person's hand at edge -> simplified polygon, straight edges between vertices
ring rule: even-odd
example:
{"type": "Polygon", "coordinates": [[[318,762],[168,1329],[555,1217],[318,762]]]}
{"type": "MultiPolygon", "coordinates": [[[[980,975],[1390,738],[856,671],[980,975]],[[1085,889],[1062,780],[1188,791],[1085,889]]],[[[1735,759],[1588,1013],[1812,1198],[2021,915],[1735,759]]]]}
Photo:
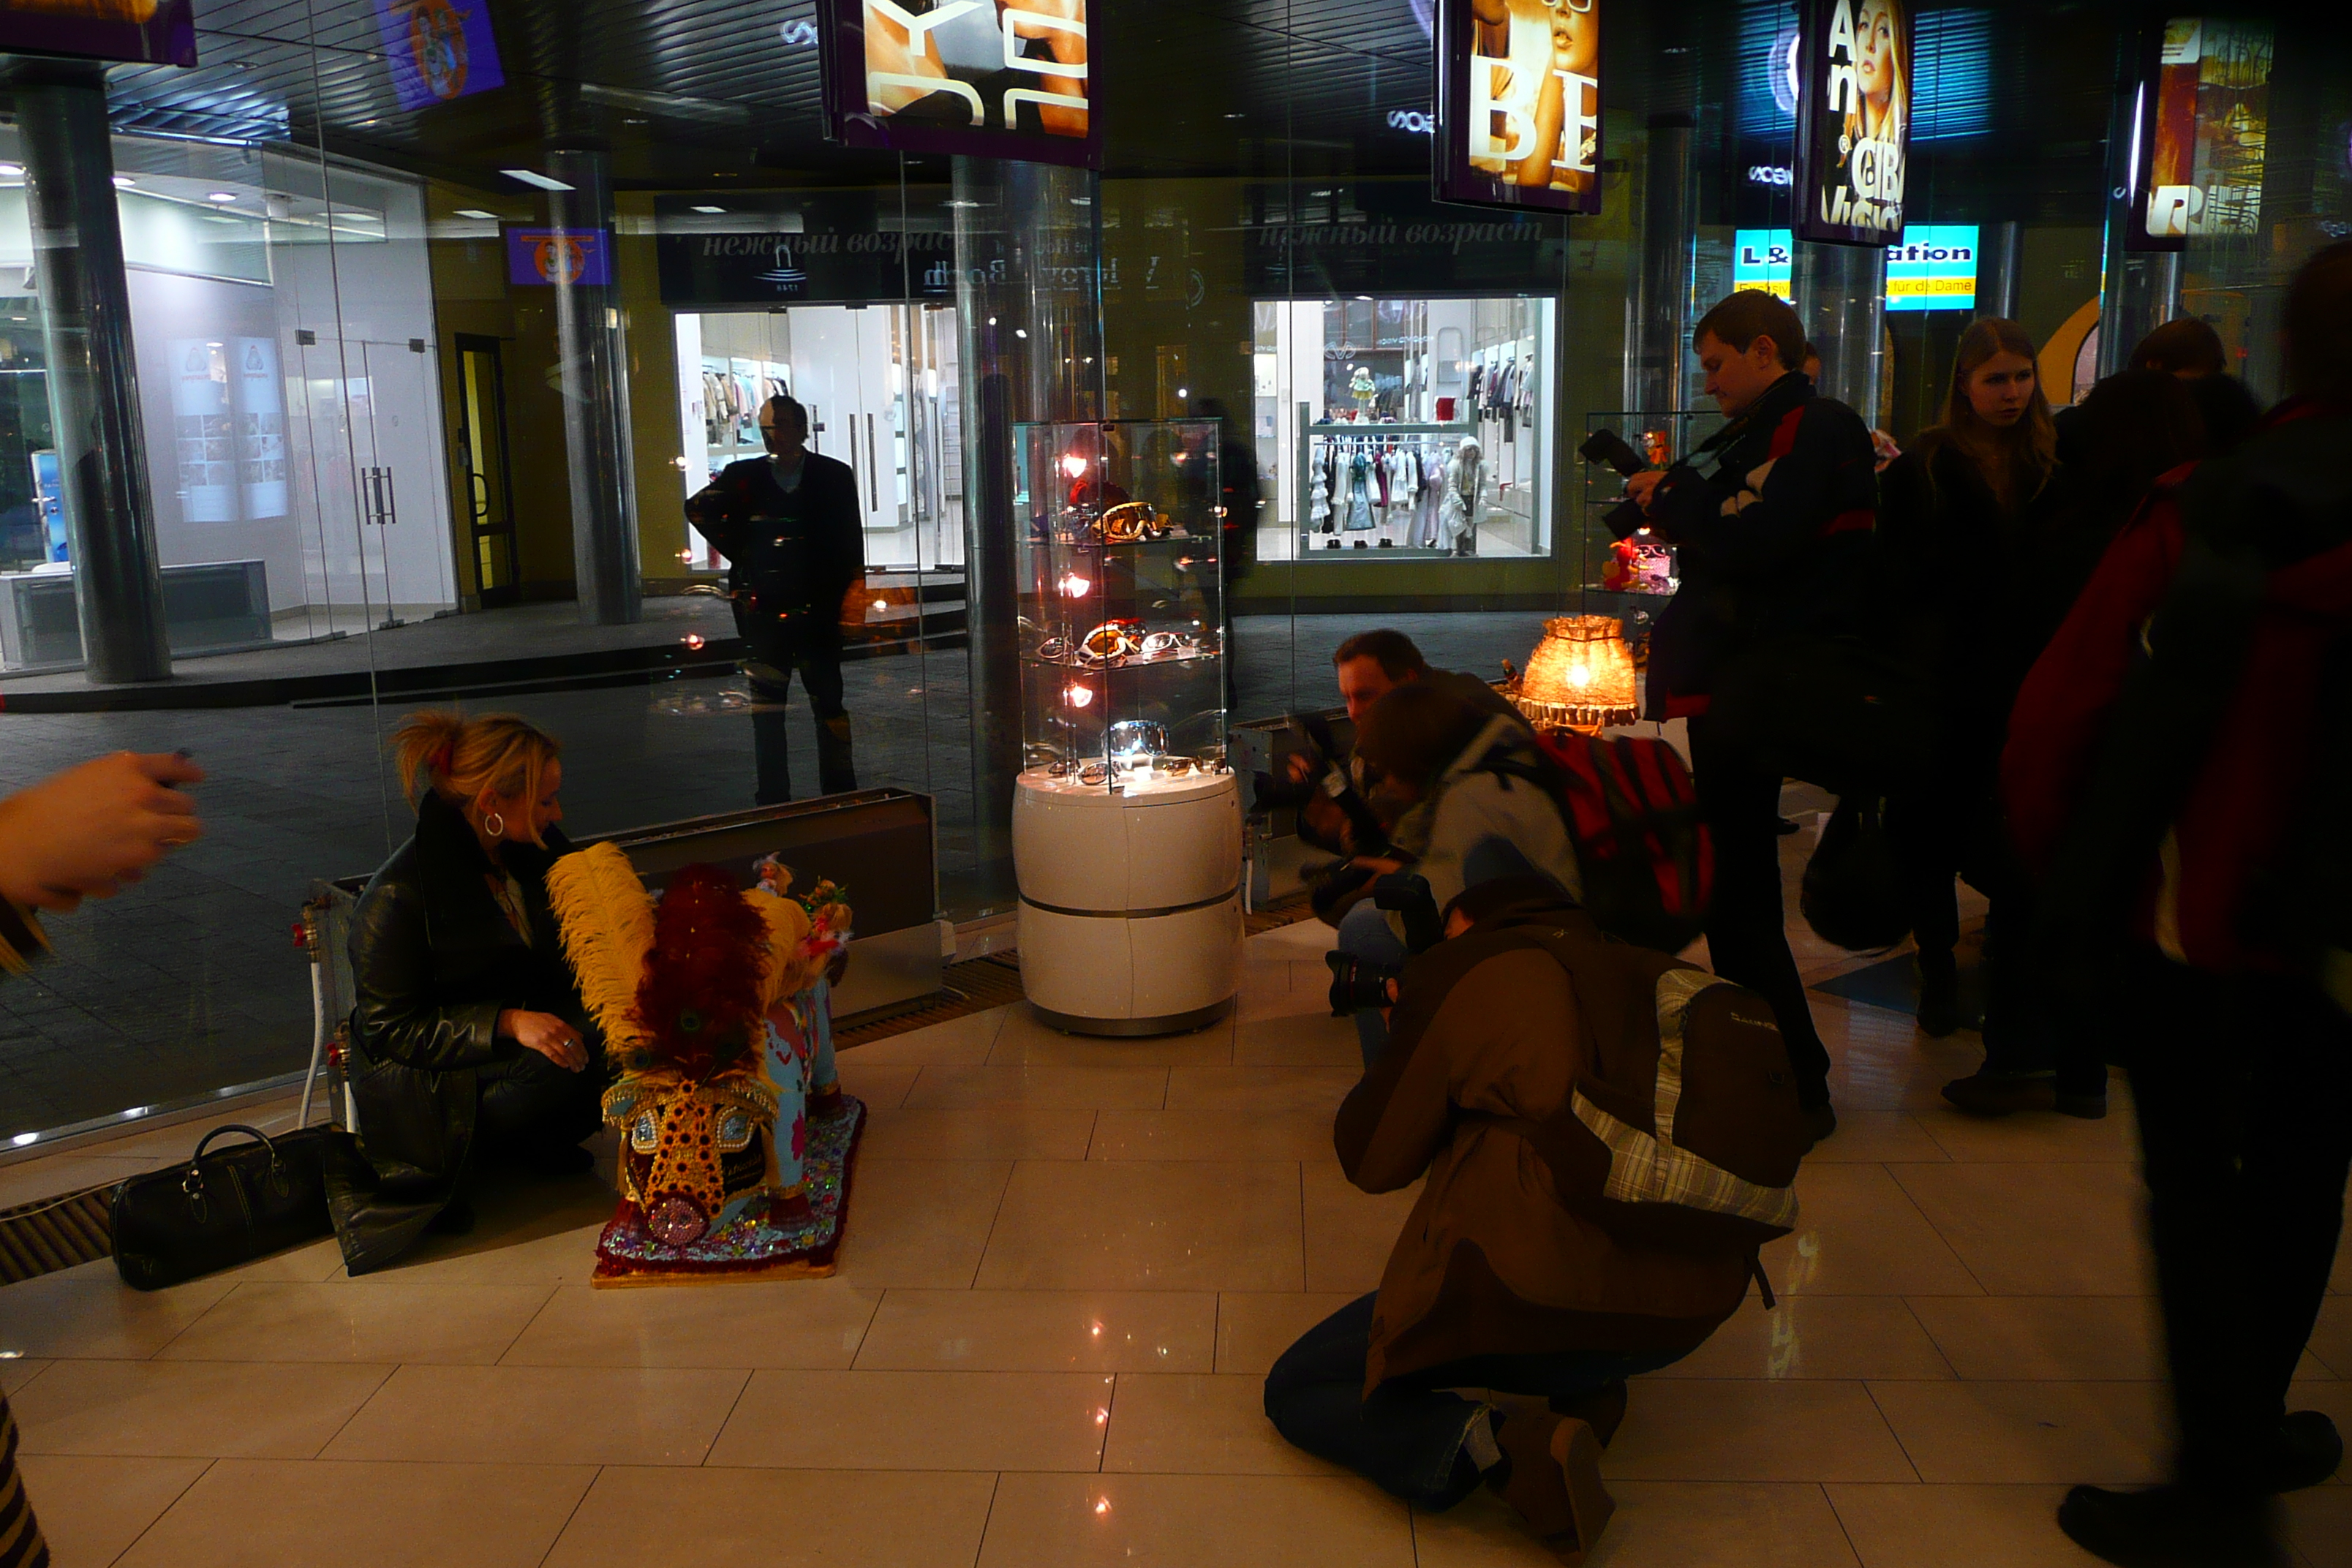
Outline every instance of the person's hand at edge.
{"type": "Polygon", "coordinates": [[[205,832],[192,798],[175,786],[203,781],[205,771],[181,754],[118,752],[93,759],[0,799],[0,895],[24,910],[71,910],[85,898],[108,898],[136,880],[168,851],[191,842],[205,832]]]}
{"type": "Polygon", "coordinates": [[[501,1009],[495,1028],[500,1037],[510,1038],[567,1071],[583,1072],[588,1063],[584,1043],[577,1031],[562,1019],[552,1015],[519,1009],[501,1009]]]}

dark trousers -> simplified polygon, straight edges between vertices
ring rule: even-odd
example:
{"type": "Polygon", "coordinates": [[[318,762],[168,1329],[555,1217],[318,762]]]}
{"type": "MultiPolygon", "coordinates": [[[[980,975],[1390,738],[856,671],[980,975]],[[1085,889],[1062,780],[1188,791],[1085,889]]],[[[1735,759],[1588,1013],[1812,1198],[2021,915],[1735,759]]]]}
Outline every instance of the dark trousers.
{"type": "Polygon", "coordinates": [[[1715,845],[1715,888],[1706,930],[1714,973],[1759,994],[1775,1012],[1803,1104],[1827,1104],[1830,1058],[1811,1016],[1805,990],[1786,937],[1780,854],[1780,774],[1722,745],[1704,714],[1690,721],[1694,785],[1715,845]]]}
{"type": "Polygon", "coordinates": [[[1483,1405],[1447,1389],[1475,1388],[1538,1396],[1564,1405],[1632,1376],[1672,1363],[1685,1352],[1579,1351],[1475,1356],[1384,1382],[1367,1398],[1363,1391],[1375,1295],[1366,1295],[1344,1307],[1308,1331],[1278,1359],[1265,1381],[1264,1405],[1269,1420],[1292,1445],[1364,1476],[1395,1496],[1433,1510],[1452,1508],[1477,1486],[1478,1473],[1462,1452],[1463,1438],[1483,1405]]]}
{"type": "Polygon", "coordinates": [[[2189,970],[2144,949],[2121,978],[2122,1017],[2133,1038],[2130,1074],[2139,1121],[2155,1257],[2180,1433],[2179,1481],[2222,1496],[2250,1497],[2262,1491],[2260,1470],[2284,1415],[2288,1385],[2325,1296],[2340,1234],[2347,1169],[2352,1169],[2352,1022],[2313,986],[2275,976],[2221,976],[2189,970]]]}
{"type": "Polygon", "coordinates": [[[820,792],[828,795],[856,790],[849,719],[845,706],[840,647],[828,647],[798,653],[772,663],[754,663],[751,679],[757,778],[755,805],[782,804],[793,798],[787,735],[789,714],[785,708],[793,674],[798,672],[815,719],[820,792]]]}
{"type": "Polygon", "coordinates": [[[478,1156],[494,1159],[551,1147],[577,1144],[594,1133],[602,1122],[600,1099],[604,1081],[593,1055],[587,1068],[576,1074],[559,1067],[536,1052],[520,1049],[514,1058],[475,1068],[478,1097],[475,1144],[478,1156]]]}

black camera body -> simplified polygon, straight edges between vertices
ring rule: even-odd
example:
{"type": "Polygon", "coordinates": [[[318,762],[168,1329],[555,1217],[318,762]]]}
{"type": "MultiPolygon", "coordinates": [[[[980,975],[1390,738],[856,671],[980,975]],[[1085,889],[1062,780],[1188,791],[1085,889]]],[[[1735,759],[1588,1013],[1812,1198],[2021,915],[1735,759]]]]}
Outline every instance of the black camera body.
{"type": "MultiPolygon", "coordinates": [[[[1443,940],[1443,924],[1427,880],[1416,872],[1402,870],[1381,876],[1370,890],[1377,907],[1401,914],[1409,955],[1418,955],[1443,940]]],[[[1325,960],[1334,975],[1328,996],[1333,1017],[1391,1005],[1388,985],[1403,973],[1405,964],[1365,960],[1335,952],[1326,954],[1325,960]]]]}
{"type": "MultiPolygon", "coordinates": [[[[1578,448],[1579,455],[1589,462],[1602,464],[1627,479],[1649,469],[1651,466],[1637,449],[1612,430],[1605,428],[1593,432],[1578,448]]],[[[1639,503],[1629,499],[1610,510],[1601,520],[1613,539],[1622,541],[1645,527],[1648,521],[1639,503]]]]}

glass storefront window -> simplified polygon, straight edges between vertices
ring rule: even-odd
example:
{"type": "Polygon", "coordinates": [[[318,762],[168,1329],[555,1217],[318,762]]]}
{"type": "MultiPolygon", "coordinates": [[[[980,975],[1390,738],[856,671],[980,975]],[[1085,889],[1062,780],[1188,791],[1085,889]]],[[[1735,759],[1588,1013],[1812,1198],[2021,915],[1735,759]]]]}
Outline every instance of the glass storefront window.
{"type": "MultiPolygon", "coordinates": [[[[1752,238],[1766,285],[1806,289],[1803,247],[1770,251],[1790,217],[1790,10],[1758,0],[1709,0],[1667,48],[1622,34],[1601,85],[1600,211],[1573,217],[1444,204],[1431,198],[1427,7],[1395,5],[1244,29],[1178,11],[1097,5],[1103,175],[838,146],[819,122],[815,29],[627,10],[641,47],[572,49],[621,11],[519,2],[496,18],[511,72],[481,57],[446,100],[349,6],[308,0],[266,28],[199,6],[198,68],[117,67],[107,86],[152,519],[178,667],[170,689],[102,690],[86,681],[17,130],[0,123],[0,784],[116,746],[189,747],[216,768],[215,833],[132,897],[60,922],[58,959],[0,997],[0,1060],[27,1080],[16,1124],[43,1125],[299,1068],[309,1045],[308,997],[283,934],[310,878],[366,871],[410,829],[379,739],[405,710],[432,704],[520,710],[566,739],[568,825],[595,834],[752,804],[761,724],[779,715],[796,795],[817,788],[820,731],[804,687],[754,702],[721,559],[686,525],[682,502],[730,462],[760,459],[759,399],[787,389],[811,410],[811,448],[851,466],[866,573],[847,604],[840,675],[859,783],[918,789],[937,800],[942,913],[974,921],[1003,910],[1020,687],[992,663],[1022,628],[1021,563],[985,543],[982,512],[1013,491],[1010,425],[1027,419],[1210,421],[1224,509],[1213,613],[1226,649],[1225,689],[1186,709],[1250,721],[1337,702],[1329,654],[1349,634],[1391,625],[1443,666],[1495,677],[1564,611],[1643,616],[1675,582],[1672,558],[1624,558],[1599,521],[1616,483],[1573,455],[1598,423],[1683,453],[1714,427],[1686,339],[1697,314],[1742,279],[1752,238]],[[571,294],[541,265],[566,215],[608,279],[571,294]]],[[[1937,416],[1953,342],[1975,313],[2012,314],[2040,341],[2054,401],[2096,374],[2102,300],[2125,288],[2213,321],[2258,397],[2279,393],[2275,321],[2284,279],[2347,224],[2352,91],[2339,39],[2279,8],[2263,99],[2238,126],[2246,223],[2106,277],[2125,21],[2100,7],[2024,19],[1969,6],[1921,14],[1909,221],[1976,239],[1969,306],[1952,279],[1891,272],[1878,384],[1855,393],[1901,441],[1937,416]]]]}

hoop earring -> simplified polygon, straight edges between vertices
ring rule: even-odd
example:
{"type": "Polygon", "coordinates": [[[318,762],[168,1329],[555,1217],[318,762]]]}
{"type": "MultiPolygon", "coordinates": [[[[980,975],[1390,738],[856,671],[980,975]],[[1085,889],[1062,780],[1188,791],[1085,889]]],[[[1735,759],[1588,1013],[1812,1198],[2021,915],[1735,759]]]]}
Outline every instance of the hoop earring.
{"type": "Polygon", "coordinates": [[[483,825],[485,832],[493,839],[502,837],[505,831],[505,824],[501,813],[492,812],[485,815],[483,825]]]}

